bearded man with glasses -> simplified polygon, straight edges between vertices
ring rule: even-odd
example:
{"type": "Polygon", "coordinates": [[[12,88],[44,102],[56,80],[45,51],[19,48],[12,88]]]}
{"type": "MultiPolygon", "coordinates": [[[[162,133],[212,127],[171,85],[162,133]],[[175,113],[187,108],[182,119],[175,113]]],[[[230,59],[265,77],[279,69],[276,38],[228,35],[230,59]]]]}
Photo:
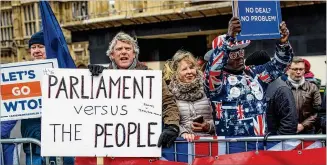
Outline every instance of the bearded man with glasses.
{"type": "Polygon", "coordinates": [[[318,89],[316,85],[305,80],[304,73],[305,75],[305,63],[303,59],[299,58],[294,58],[289,68],[288,73],[288,78],[286,82],[291,88],[295,99],[297,112],[298,112],[298,120],[297,133],[302,134],[314,134],[314,124],[317,119],[317,113],[321,107],[321,97],[318,89]]]}
{"type": "Polygon", "coordinates": [[[287,65],[290,63],[293,56],[293,52],[288,40],[289,32],[284,21],[280,25],[280,30],[281,36],[276,45],[276,50],[274,58],[270,61],[262,65],[245,67],[244,62],[244,49],[250,44],[250,40],[242,41],[236,41],[236,34],[241,32],[241,26],[239,18],[234,17],[230,20],[227,34],[219,36],[213,40],[212,45],[213,51],[210,56],[205,71],[205,89],[207,96],[210,100],[213,111],[213,117],[215,122],[216,132],[218,136],[262,136],[267,133],[266,114],[267,102],[264,98],[264,94],[268,84],[282,75],[286,70],[287,65]]]}

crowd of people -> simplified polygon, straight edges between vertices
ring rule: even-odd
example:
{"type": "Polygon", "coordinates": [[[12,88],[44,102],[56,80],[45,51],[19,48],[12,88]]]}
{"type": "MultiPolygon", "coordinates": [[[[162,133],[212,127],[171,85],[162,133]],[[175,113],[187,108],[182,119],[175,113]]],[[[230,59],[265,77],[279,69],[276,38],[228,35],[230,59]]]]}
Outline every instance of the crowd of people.
{"type": "MultiPolygon", "coordinates": [[[[326,90],[322,100],[319,92],[320,82],[310,70],[310,64],[307,60],[296,57],[292,50],[291,43],[287,40],[290,34],[285,22],[280,23],[281,38],[277,40],[275,56],[271,59],[267,52],[263,50],[256,51],[245,59],[245,50],[251,41],[237,41],[236,36],[241,30],[239,18],[233,17],[229,22],[227,34],[219,36],[213,40],[211,49],[203,56],[204,62],[198,62],[192,53],[184,50],[178,50],[171,60],[167,61],[163,70],[162,97],[163,122],[164,126],[158,142],[158,147],[170,147],[179,136],[190,142],[197,136],[263,136],[268,133],[275,135],[284,135],[325,133],[326,119],[326,90]]],[[[89,65],[88,68],[93,76],[98,76],[105,69],[149,70],[149,68],[138,60],[140,50],[136,39],[123,32],[119,32],[109,44],[107,55],[111,62],[108,68],[100,65],[89,65]]],[[[41,140],[41,119],[26,119],[21,121],[21,135],[25,138],[33,138],[41,140]]],[[[43,32],[38,32],[31,37],[29,44],[32,60],[47,59],[44,45],[43,32]]],[[[30,164],[30,155],[33,154],[33,164],[40,164],[44,161],[40,155],[40,146],[33,146],[31,151],[27,145],[23,147],[26,154],[26,164],[30,164]]],[[[2,122],[2,135],[8,136],[16,121],[2,122]]],[[[65,163],[73,162],[72,158],[65,158],[65,163]]]]}

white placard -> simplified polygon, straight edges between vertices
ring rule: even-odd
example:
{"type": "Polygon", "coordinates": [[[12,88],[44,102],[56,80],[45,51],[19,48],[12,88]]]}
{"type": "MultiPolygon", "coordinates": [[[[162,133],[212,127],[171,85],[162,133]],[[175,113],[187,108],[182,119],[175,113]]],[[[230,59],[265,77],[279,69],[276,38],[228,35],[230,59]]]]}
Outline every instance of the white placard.
{"type": "Polygon", "coordinates": [[[41,83],[42,78],[44,73],[43,70],[45,68],[58,68],[57,59],[49,59],[47,60],[42,60],[26,62],[22,62],[5,64],[1,64],[0,70],[1,76],[0,75],[1,99],[1,121],[15,120],[31,118],[37,118],[41,117],[42,102],[41,83]]]}
{"type": "Polygon", "coordinates": [[[89,71],[85,69],[53,69],[50,75],[44,77],[42,86],[43,96],[42,129],[42,145],[41,156],[99,156],[122,157],[161,157],[161,148],[157,147],[157,143],[161,132],[162,124],[162,71],[146,70],[106,70],[99,76],[95,77],[91,76],[89,71]]]}

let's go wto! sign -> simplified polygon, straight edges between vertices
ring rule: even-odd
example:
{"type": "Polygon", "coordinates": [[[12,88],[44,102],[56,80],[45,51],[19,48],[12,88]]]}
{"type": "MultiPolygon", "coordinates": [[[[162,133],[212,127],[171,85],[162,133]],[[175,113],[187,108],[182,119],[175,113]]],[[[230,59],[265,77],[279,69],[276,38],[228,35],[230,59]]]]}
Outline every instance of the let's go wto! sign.
{"type": "Polygon", "coordinates": [[[13,120],[17,120],[31,118],[37,118],[41,117],[42,102],[41,83],[44,68],[58,68],[57,59],[49,59],[47,60],[42,60],[27,62],[23,62],[6,64],[2,64],[0,68],[1,72],[0,80],[1,94],[1,121],[13,120]]]}

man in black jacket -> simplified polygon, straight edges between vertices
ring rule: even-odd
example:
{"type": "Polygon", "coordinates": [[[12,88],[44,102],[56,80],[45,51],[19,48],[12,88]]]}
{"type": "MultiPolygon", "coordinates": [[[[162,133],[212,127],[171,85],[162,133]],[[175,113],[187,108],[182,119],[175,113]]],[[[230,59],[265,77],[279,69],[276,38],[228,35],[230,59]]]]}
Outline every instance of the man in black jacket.
{"type": "MultiPolygon", "coordinates": [[[[278,78],[268,85],[268,87],[265,96],[268,105],[267,116],[268,131],[273,135],[291,135],[296,134],[298,121],[297,123],[297,115],[295,101],[291,90],[287,84],[280,78],[278,78]]],[[[266,51],[256,51],[245,60],[245,65],[249,66],[253,65],[255,66],[264,64],[270,61],[270,57],[266,51]]]]}

